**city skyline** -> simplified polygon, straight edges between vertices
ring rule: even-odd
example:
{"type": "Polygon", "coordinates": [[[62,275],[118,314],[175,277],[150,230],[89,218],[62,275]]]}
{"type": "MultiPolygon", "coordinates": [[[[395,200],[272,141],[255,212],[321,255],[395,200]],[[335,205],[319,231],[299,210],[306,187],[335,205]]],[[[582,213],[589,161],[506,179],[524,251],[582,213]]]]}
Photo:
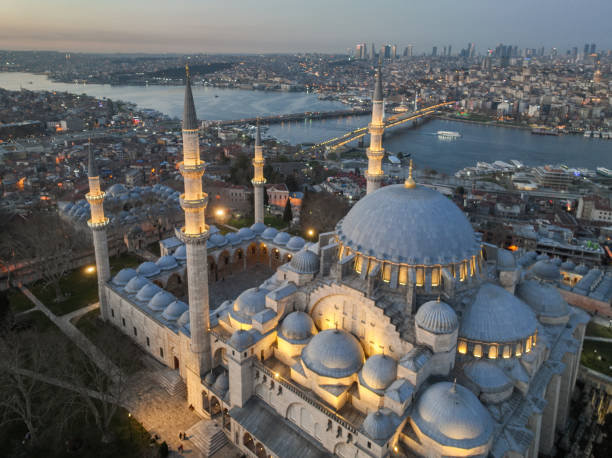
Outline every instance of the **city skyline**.
{"type": "Polygon", "coordinates": [[[479,54],[501,42],[524,47],[557,47],[560,52],[585,43],[596,43],[599,50],[612,48],[612,38],[607,32],[606,19],[612,11],[612,4],[603,0],[591,0],[587,2],[542,0],[536,3],[518,0],[510,10],[476,0],[470,0],[460,3],[444,0],[433,3],[421,1],[410,2],[390,1],[373,16],[371,3],[363,1],[326,3],[319,0],[311,1],[308,8],[289,7],[278,0],[256,2],[209,3],[186,0],[170,4],[159,1],[121,3],[115,0],[84,7],[70,0],[60,0],[51,4],[38,0],[19,1],[9,0],[3,9],[5,24],[0,34],[0,48],[19,50],[51,50],[77,52],[210,53],[281,53],[304,52],[342,53],[354,48],[356,43],[398,44],[398,51],[408,44],[413,44],[415,54],[430,53],[433,46],[443,47],[450,44],[456,54],[470,42],[474,42],[479,54]]]}

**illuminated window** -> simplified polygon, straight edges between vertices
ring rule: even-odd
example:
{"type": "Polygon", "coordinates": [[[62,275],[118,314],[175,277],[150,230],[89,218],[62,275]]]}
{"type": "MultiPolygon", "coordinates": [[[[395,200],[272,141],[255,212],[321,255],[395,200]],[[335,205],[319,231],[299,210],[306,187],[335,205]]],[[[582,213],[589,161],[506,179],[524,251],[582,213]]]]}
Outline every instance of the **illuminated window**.
{"type": "Polygon", "coordinates": [[[531,350],[532,338],[530,337],[529,336],[526,342],[525,351],[527,353],[529,353],[531,350]]]}
{"type": "Polygon", "coordinates": [[[489,347],[488,358],[491,359],[496,359],[498,356],[498,350],[497,346],[493,345],[489,347]]]}
{"type": "Polygon", "coordinates": [[[422,268],[417,268],[416,271],[416,286],[418,287],[422,287],[424,284],[424,269],[422,268]]]}
{"type": "Polygon", "coordinates": [[[466,354],[467,352],[467,342],[462,340],[461,339],[458,343],[458,352],[461,354],[466,354]]]}
{"type": "Polygon", "coordinates": [[[476,344],[474,347],[473,352],[473,356],[477,358],[481,358],[482,356],[482,347],[480,344],[476,344]]]}
{"type": "Polygon", "coordinates": [[[383,268],[382,277],[383,281],[387,283],[391,282],[390,281],[391,275],[391,265],[389,264],[384,264],[383,268]]]}
{"type": "Polygon", "coordinates": [[[339,248],[338,254],[338,258],[341,260],[343,256],[344,248],[344,246],[340,245],[339,248]]]}
{"type": "Polygon", "coordinates": [[[470,276],[472,276],[472,278],[475,274],[475,259],[473,256],[470,261],[470,276]]]}
{"type": "Polygon", "coordinates": [[[440,282],[440,268],[438,267],[433,267],[431,275],[432,275],[431,279],[431,283],[432,287],[436,287],[439,286],[440,282]]]}
{"type": "Polygon", "coordinates": [[[464,261],[460,264],[460,276],[459,280],[462,282],[465,281],[467,274],[467,263],[468,262],[464,261]]]}
{"type": "Polygon", "coordinates": [[[523,344],[519,343],[516,345],[516,349],[515,353],[517,357],[520,357],[522,354],[522,345],[523,344]]]}
{"type": "Polygon", "coordinates": [[[407,285],[408,283],[408,267],[404,266],[401,266],[399,272],[399,284],[402,285],[407,285]]]}
{"type": "Polygon", "coordinates": [[[362,268],[362,264],[363,260],[362,256],[358,255],[355,259],[355,265],[354,270],[359,274],[361,274],[362,268]]]}
{"type": "Polygon", "coordinates": [[[503,358],[510,358],[511,354],[511,349],[510,345],[505,345],[503,351],[503,358]]]}
{"type": "Polygon", "coordinates": [[[368,257],[368,266],[367,273],[370,274],[372,270],[376,267],[377,263],[376,261],[370,260],[368,257]]]}

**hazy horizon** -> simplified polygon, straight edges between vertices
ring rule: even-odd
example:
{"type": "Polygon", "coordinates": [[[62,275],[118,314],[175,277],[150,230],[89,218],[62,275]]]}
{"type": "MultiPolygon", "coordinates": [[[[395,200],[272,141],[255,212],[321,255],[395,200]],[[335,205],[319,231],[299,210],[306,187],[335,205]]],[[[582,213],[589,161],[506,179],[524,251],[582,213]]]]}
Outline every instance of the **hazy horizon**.
{"type": "Polygon", "coordinates": [[[612,48],[612,38],[608,19],[612,14],[612,3],[608,0],[515,0],[512,5],[482,0],[411,0],[388,0],[381,4],[364,0],[312,1],[306,4],[275,0],[214,2],[207,0],[149,0],[90,2],[71,0],[6,0],[3,10],[3,27],[0,31],[0,49],[72,52],[172,54],[204,53],[209,54],[264,54],[305,52],[344,53],[360,42],[375,43],[378,50],[383,43],[397,44],[399,53],[408,44],[413,44],[416,55],[431,51],[432,46],[438,46],[441,53],[443,46],[451,45],[455,54],[469,42],[475,42],[478,53],[501,43],[527,47],[557,47],[560,53],[575,46],[581,50],[585,43],[596,43],[598,50],[612,48]]]}

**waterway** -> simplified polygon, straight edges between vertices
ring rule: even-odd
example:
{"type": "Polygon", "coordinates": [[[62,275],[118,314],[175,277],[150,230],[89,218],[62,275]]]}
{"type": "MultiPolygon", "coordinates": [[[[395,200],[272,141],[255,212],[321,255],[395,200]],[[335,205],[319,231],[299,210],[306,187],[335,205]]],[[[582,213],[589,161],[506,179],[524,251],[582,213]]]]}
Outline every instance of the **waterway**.
{"type": "MultiPolygon", "coordinates": [[[[430,168],[449,174],[467,166],[474,166],[479,161],[492,162],[496,160],[508,161],[515,158],[527,165],[557,164],[594,169],[598,166],[612,168],[612,140],[589,139],[578,136],[536,136],[525,130],[472,124],[435,119],[415,128],[398,128],[385,133],[384,144],[386,151],[405,154],[410,153],[420,168],[430,168]],[[435,133],[439,130],[459,131],[463,137],[453,141],[439,139],[435,133]]],[[[198,117],[205,120],[236,119],[261,115],[342,109],[346,107],[338,102],[318,100],[316,94],[268,92],[200,87],[194,87],[194,96],[198,117]]],[[[25,73],[0,73],[0,87],[17,90],[21,87],[31,90],[55,90],[134,102],[141,108],[152,108],[173,117],[182,117],[183,99],[183,88],[176,86],[116,86],[92,84],[87,85],[51,82],[45,76],[25,73]]],[[[368,124],[368,116],[354,116],[346,118],[293,122],[270,126],[265,134],[290,143],[314,143],[341,135],[349,131],[368,124]]]]}

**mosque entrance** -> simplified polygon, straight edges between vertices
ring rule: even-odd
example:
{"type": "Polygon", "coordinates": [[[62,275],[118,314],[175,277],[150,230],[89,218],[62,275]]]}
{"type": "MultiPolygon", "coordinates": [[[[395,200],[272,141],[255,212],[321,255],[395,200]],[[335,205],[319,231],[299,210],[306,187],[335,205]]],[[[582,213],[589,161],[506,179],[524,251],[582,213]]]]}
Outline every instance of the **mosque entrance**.
{"type": "Polygon", "coordinates": [[[179,369],[179,359],[175,356],[174,355],[173,361],[174,369],[177,370],[179,369]]]}
{"type": "Polygon", "coordinates": [[[211,418],[213,418],[220,414],[222,411],[220,403],[218,399],[214,396],[210,398],[210,412],[211,418]]]}

